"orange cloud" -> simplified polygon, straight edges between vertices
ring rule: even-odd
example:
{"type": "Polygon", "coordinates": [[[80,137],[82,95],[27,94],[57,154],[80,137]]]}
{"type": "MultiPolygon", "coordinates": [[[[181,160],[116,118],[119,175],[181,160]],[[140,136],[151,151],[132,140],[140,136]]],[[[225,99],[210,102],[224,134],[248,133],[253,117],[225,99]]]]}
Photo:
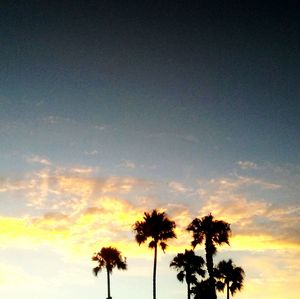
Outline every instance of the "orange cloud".
{"type": "MultiPolygon", "coordinates": [[[[243,241],[243,243],[251,246],[251,241],[254,247],[259,243],[259,247],[268,248],[273,248],[275,243],[275,248],[284,246],[282,244],[294,247],[295,244],[300,242],[299,232],[299,223],[300,221],[299,208],[292,204],[284,208],[278,206],[266,200],[261,199],[257,200],[253,199],[249,200],[246,193],[243,193],[243,186],[256,186],[268,190],[273,190],[281,188],[280,185],[271,183],[253,178],[238,176],[230,179],[224,178],[210,181],[208,185],[202,184],[200,193],[202,198],[204,198],[202,207],[199,211],[198,216],[199,218],[212,212],[217,219],[222,219],[232,224],[233,234],[243,241]],[[260,242],[259,236],[263,236],[272,242],[260,242]],[[257,236],[257,242],[253,239],[257,236]]],[[[241,248],[245,248],[241,242],[236,242],[241,248]]]]}

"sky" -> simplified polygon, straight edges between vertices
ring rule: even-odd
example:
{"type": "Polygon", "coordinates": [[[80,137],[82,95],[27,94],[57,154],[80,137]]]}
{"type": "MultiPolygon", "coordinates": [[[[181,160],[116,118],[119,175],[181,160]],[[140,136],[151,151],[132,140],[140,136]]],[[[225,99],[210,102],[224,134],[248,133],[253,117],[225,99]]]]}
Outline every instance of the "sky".
{"type": "MultiPolygon", "coordinates": [[[[137,246],[131,226],[143,217],[143,213],[155,208],[166,213],[176,224],[177,239],[169,241],[166,253],[159,252],[157,280],[157,298],[186,298],[186,286],[177,281],[175,271],[169,268],[169,263],[176,254],[190,248],[192,239],[186,228],[193,219],[211,214],[231,224],[232,234],[229,245],[219,247],[215,262],[230,258],[245,270],[245,288],[234,297],[244,299],[295,299],[300,292],[300,116],[300,87],[299,1],[181,1],[1,1],[0,10],[0,298],[53,299],[107,298],[105,272],[93,277],[91,256],[105,246],[115,246],[127,257],[128,271],[113,271],[112,280],[112,298],[151,298],[153,252],[145,245],[137,246]]],[[[203,245],[195,248],[198,255],[205,256],[203,245]]],[[[225,295],[221,292],[217,297],[224,299],[225,295]]]]}

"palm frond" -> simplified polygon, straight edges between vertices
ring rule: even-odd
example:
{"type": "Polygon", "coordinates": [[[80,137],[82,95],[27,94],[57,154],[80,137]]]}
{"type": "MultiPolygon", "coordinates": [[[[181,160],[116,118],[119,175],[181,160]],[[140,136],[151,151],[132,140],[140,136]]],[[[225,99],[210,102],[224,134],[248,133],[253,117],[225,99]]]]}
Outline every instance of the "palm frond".
{"type": "Polygon", "coordinates": [[[164,242],[160,242],[160,246],[164,253],[165,253],[165,251],[168,245],[164,242]]]}
{"type": "Polygon", "coordinates": [[[100,273],[101,269],[100,267],[95,267],[94,269],[93,267],[93,272],[96,277],[98,274],[99,271],[100,273]]]}
{"type": "Polygon", "coordinates": [[[177,275],[177,279],[181,282],[183,282],[185,277],[185,272],[184,271],[180,271],[177,275]]]}

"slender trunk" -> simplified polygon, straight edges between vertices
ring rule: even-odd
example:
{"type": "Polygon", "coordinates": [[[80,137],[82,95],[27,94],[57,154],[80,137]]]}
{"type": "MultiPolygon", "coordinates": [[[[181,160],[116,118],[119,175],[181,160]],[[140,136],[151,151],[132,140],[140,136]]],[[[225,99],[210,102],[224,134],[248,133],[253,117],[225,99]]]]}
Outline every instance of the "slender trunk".
{"type": "Polygon", "coordinates": [[[227,288],[227,299],[229,299],[229,283],[226,284],[227,288]]]}
{"type": "Polygon", "coordinates": [[[156,299],[156,275],[157,259],[157,242],[154,247],[154,259],[153,274],[153,299],[156,299]]]}
{"type": "Polygon", "coordinates": [[[187,298],[190,299],[191,296],[190,283],[187,283],[187,298]]]}
{"type": "Polygon", "coordinates": [[[215,282],[213,270],[213,245],[211,237],[212,236],[206,235],[205,249],[206,251],[206,264],[209,276],[209,283],[211,296],[211,299],[216,299],[217,297],[216,298],[215,282]]]}
{"type": "Polygon", "coordinates": [[[110,292],[110,275],[109,270],[110,269],[106,268],[107,272],[107,284],[108,298],[106,299],[111,299],[110,292]]]}

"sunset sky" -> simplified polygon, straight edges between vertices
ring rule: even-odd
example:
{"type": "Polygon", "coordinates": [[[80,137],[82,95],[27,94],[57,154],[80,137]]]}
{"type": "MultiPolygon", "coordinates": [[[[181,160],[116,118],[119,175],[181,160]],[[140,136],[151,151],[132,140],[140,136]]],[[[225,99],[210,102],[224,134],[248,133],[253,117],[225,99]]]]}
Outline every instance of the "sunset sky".
{"type": "MultiPolygon", "coordinates": [[[[145,245],[137,246],[131,226],[143,217],[143,212],[156,208],[167,213],[176,223],[177,240],[170,241],[166,254],[159,252],[157,299],[186,299],[186,286],[177,281],[175,271],[168,267],[175,254],[190,248],[191,236],[185,229],[194,218],[212,213],[216,218],[230,223],[232,229],[231,246],[221,246],[214,261],[231,258],[246,271],[245,288],[233,298],[248,299],[296,299],[300,292],[300,84],[299,1],[252,1],[129,1],[30,1],[1,1],[0,12],[0,297],[10,299],[71,299],[107,297],[105,272],[93,277],[91,256],[105,246],[115,246],[127,257],[128,271],[114,271],[112,278],[112,298],[117,299],[152,299],[152,274],[153,252],[145,245]]],[[[204,257],[203,245],[196,252],[204,257]]]]}

